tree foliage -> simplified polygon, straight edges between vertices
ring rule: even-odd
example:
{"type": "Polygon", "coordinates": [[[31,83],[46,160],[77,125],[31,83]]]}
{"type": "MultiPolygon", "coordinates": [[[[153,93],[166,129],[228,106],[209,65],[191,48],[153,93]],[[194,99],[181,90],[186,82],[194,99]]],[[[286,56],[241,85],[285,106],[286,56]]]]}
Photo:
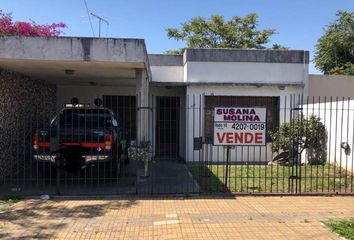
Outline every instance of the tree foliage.
{"type": "Polygon", "coordinates": [[[59,22],[61,23],[55,23],[47,25],[39,25],[32,21],[32,22],[13,21],[11,14],[3,13],[0,9],[0,36],[46,36],[44,37],[58,36],[63,33],[61,29],[66,27],[65,23],[59,22]]]}
{"type": "Polygon", "coordinates": [[[278,130],[270,133],[272,139],[272,143],[271,147],[272,151],[277,153],[282,152],[287,154],[287,158],[288,162],[295,162],[298,156],[306,149],[307,151],[307,160],[309,164],[321,164],[326,161],[327,147],[327,132],[325,127],[318,117],[311,115],[310,117],[306,118],[301,114],[290,122],[292,123],[284,123],[280,126],[278,130]]]}
{"type": "MultiPolygon", "coordinates": [[[[237,48],[244,49],[248,48],[253,49],[263,49],[265,48],[264,44],[268,43],[271,35],[275,34],[275,29],[265,29],[259,30],[257,29],[258,23],[258,17],[254,12],[244,17],[235,16],[231,20],[226,21],[223,16],[217,15],[212,15],[209,20],[202,17],[197,17],[192,19],[188,22],[182,23],[181,29],[173,28],[168,28],[167,31],[168,38],[186,42],[187,48],[237,48]]],[[[183,53],[184,48],[177,50],[170,50],[166,53],[178,54],[183,53]]],[[[288,49],[280,45],[273,45],[275,49],[288,49]]]]}
{"type": "Polygon", "coordinates": [[[336,15],[338,18],[332,23],[328,26],[324,35],[320,37],[316,45],[316,48],[314,60],[316,67],[322,71],[326,74],[335,74],[354,75],[354,12],[338,11],[336,15]]]}

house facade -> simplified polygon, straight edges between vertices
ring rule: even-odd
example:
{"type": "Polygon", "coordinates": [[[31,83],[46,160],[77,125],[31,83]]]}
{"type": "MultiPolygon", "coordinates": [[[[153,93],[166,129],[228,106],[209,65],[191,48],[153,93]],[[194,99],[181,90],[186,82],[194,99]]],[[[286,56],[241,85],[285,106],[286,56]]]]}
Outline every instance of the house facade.
{"type": "MultiPolygon", "coordinates": [[[[46,38],[34,37],[1,37],[0,42],[0,67],[7,78],[2,78],[4,95],[7,87],[12,94],[8,94],[9,101],[18,101],[14,107],[3,106],[3,112],[13,111],[12,117],[2,121],[3,129],[19,115],[31,115],[35,111],[43,111],[47,121],[75,96],[82,103],[94,105],[95,98],[103,99],[103,105],[114,110],[118,120],[127,132],[130,140],[152,142],[154,156],[174,156],[187,162],[197,161],[204,154],[210,153],[210,162],[223,157],[224,153],[212,144],[212,109],[219,106],[230,107],[265,107],[267,111],[267,130],[273,130],[282,123],[290,119],[289,108],[301,97],[308,96],[309,76],[308,71],[309,55],[308,51],[292,50],[287,51],[279,50],[200,49],[186,49],[183,55],[147,54],[144,39],[114,39],[63,37],[46,38]],[[36,89],[23,89],[30,81],[36,89]],[[203,148],[196,147],[196,141],[202,141],[203,148]]],[[[272,155],[269,144],[247,154],[247,158],[256,161],[265,156],[271,159],[272,155]]],[[[236,150],[230,154],[242,156],[243,152],[236,150]]]]}

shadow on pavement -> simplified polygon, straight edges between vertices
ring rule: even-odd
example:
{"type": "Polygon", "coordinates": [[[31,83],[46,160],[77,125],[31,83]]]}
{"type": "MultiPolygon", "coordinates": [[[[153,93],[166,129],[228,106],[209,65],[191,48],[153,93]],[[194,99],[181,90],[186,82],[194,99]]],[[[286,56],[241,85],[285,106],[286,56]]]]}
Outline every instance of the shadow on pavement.
{"type": "Polygon", "coordinates": [[[85,201],[84,203],[80,200],[72,200],[68,201],[54,200],[43,201],[35,200],[29,200],[18,203],[6,209],[0,210],[0,239],[35,239],[39,238],[44,239],[49,239],[60,229],[67,227],[68,224],[75,224],[75,220],[90,219],[104,216],[109,209],[113,209],[118,210],[132,207],[136,203],[136,199],[133,198],[120,201],[85,201]],[[70,217],[70,221],[66,221],[64,220],[70,217]]]}

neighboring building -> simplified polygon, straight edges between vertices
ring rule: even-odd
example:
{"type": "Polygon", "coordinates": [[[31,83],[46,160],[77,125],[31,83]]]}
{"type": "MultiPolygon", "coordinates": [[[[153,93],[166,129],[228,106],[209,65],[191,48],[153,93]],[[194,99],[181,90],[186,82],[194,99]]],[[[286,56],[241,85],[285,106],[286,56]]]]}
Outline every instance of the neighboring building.
{"type": "Polygon", "coordinates": [[[330,102],[331,96],[334,102],[338,97],[339,100],[343,100],[343,97],[346,101],[349,98],[354,99],[354,76],[336,75],[309,75],[309,97],[312,102],[314,97],[317,103],[319,96],[322,103],[325,99],[330,102]]]}
{"type": "Polygon", "coordinates": [[[354,153],[353,149],[354,145],[354,76],[334,75],[309,75],[309,93],[308,104],[304,106],[305,115],[310,115],[312,114],[320,117],[327,130],[328,141],[327,148],[327,158],[329,162],[335,163],[339,166],[353,172],[354,153]],[[344,151],[343,144],[347,144],[349,147],[349,152],[344,151]]]}
{"type": "MultiPolygon", "coordinates": [[[[291,118],[290,108],[299,103],[298,97],[307,96],[310,88],[308,70],[309,52],[300,50],[249,50],[227,49],[186,49],[183,55],[147,54],[144,39],[118,39],[59,37],[48,38],[30,37],[0,37],[0,68],[9,72],[6,79],[1,77],[0,81],[8,87],[11,93],[8,98],[16,97],[26,109],[18,108],[30,117],[33,113],[26,110],[32,103],[30,99],[40,98],[40,103],[51,103],[51,108],[47,114],[51,116],[73,97],[79,98],[80,102],[93,104],[95,98],[102,98],[105,106],[112,108],[130,136],[129,140],[152,141],[155,155],[172,155],[187,161],[200,161],[200,154],[213,153],[207,157],[212,162],[225,157],[222,151],[211,145],[211,126],[212,118],[210,109],[216,106],[267,107],[267,120],[268,130],[273,130],[281,123],[291,118]],[[202,137],[203,151],[193,149],[195,138],[202,137]],[[35,90],[23,89],[26,80],[36,84],[35,90]],[[40,93],[49,91],[56,92],[56,97],[40,93]],[[14,78],[22,80],[14,82],[14,78]],[[216,151],[209,151],[213,147],[216,151]],[[29,98],[23,98],[24,94],[29,98]]],[[[256,147],[247,155],[248,160],[257,161],[273,158],[268,143],[268,147],[256,147]]],[[[19,116],[14,113],[11,119],[2,120],[2,128],[19,116]]],[[[236,148],[231,154],[246,156],[236,148]]],[[[7,106],[0,106],[0,113],[5,108],[10,111],[7,106]]],[[[1,89],[2,98],[7,90],[1,89]]],[[[16,107],[11,110],[17,112],[16,107]]],[[[40,108],[45,109],[46,104],[40,108]]]]}

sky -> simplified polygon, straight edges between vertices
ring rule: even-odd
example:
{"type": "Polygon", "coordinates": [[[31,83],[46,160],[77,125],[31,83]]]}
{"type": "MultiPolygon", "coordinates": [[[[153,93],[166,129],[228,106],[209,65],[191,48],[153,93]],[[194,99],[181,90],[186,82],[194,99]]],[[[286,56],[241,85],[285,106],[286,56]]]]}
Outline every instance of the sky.
{"type": "MultiPolygon", "coordinates": [[[[207,18],[213,15],[222,15],[229,19],[234,16],[244,16],[250,13],[256,13],[259,17],[259,29],[267,28],[276,29],[277,34],[272,36],[269,46],[276,43],[293,49],[310,50],[310,61],[313,57],[314,47],[317,41],[324,33],[325,27],[336,18],[335,14],[339,10],[354,11],[354,0],[295,0],[291,1],[283,0],[182,0],[175,1],[165,0],[86,0],[89,11],[108,19],[109,25],[102,24],[102,37],[123,38],[141,38],[145,39],[147,47],[149,53],[162,53],[168,50],[184,47],[184,43],[169,39],[166,34],[166,29],[170,27],[177,27],[194,17],[201,16],[207,18]]],[[[84,0],[0,0],[0,8],[3,12],[12,13],[13,19],[19,21],[27,21],[32,20],[39,24],[49,24],[55,22],[64,22],[68,26],[64,31],[64,36],[84,36],[89,37],[98,36],[98,20],[91,17],[93,32],[91,27],[85,5],[84,0]]],[[[320,74],[311,61],[309,71],[313,73],[320,74]]]]}

